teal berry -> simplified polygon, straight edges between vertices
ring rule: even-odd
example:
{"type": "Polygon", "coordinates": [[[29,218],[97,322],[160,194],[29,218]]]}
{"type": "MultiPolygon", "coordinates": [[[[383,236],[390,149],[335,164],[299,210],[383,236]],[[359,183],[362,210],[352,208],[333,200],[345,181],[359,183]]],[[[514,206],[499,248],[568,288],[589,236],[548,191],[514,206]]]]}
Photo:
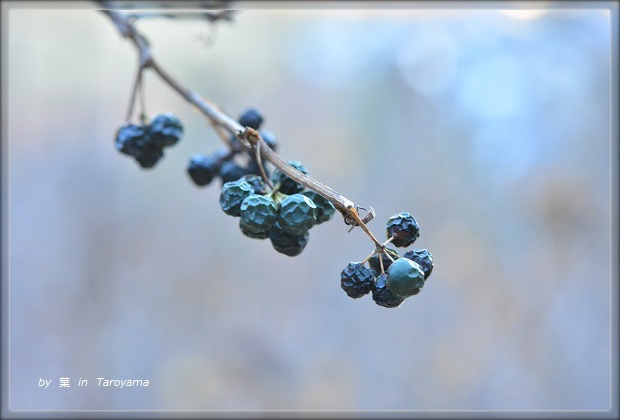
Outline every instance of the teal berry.
{"type": "Polygon", "coordinates": [[[402,257],[407,258],[417,263],[423,269],[425,281],[431,274],[433,269],[433,259],[432,255],[428,250],[424,249],[413,249],[415,250],[407,251],[402,257]]]}
{"type": "Polygon", "coordinates": [[[227,182],[222,187],[219,202],[222,209],[226,214],[237,217],[240,217],[241,213],[241,204],[249,195],[254,194],[254,190],[249,183],[242,180],[237,181],[227,182]]]}
{"type": "Polygon", "coordinates": [[[240,211],[241,222],[246,230],[251,231],[254,233],[266,233],[274,226],[277,219],[278,210],[273,199],[269,197],[257,194],[251,194],[242,201],[240,211]]]}
{"type": "Polygon", "coordinates": [[[421,290],[424,284],[424,273],[421,267],[415,262],[406,258],[400,258],[391,264],[387,271],[387,278],[386,287],[395,294],[403,298],[418,294],[421,290]]]}
{"type": "MultiPolygon", "coordinates": [[[[291,195],[302,192],[304,187],[295,181],[287,175],[277,168],[274,171],[271,176],[271,180],[274,185],[280,184],[279,191],[284,194],[291,195]]],[[[300,161],[288,161],[288,164],[304,174],[309,174],[306,168],[300,161]]]]}
{"type": "Polygon", "coordinates": [[[375,286],[372,291],[372,297],[376,304],[383,307],[390,308],[395,308],[400,306],[404,302],[405,298],[399,296],[394,293],[386,286],[387,276],[386,274],[382,274],[376,278],[376,282],[375,286]]]}
{"type": "Polygon", "coordinates": [[[303,251],[309,240],[309,234],[307,231],[300,234],[293,234],[282,229],[277,221],[273,228],[268,232],[273,248],[278,252],[291,257],[299,255],[303,251]]]}
{"type": "Polygon", "coordinates": [[[316,224],[317,220],[316,216],[317,208],[313,201],[301,194],[293,194],[282,200],[279,211],[278,220],[279,224],[283,230],[293,234],[299,235],[310,230],[316,224]]]}
{"type": "Polygon", "coordinates": [[[407,212],[402,212],[393,216],[388,220],[386,228],[387,239],[393,238],[392,244],[397,247],[407,247],[412,244],[413,244],[420,234],[420,229],[416,219],[407,212]]]}
{"type": "Polygon", "coordinates": [[[267,232],[254,232],[250,230],[246,227],[241,219],[240,218],[240,222],[239,226],[242,233],[246,236],[253,239],[265,239],[269,236],[267,232]]]}
{"type": "MultiPolygon", "coordinates": [[[[368,263],[375,276],[382,274],[381,269],[381,265],[379,259],[380,257],[383,262],[383,267],[386,271],[392,263],[392,260],[384,253],[380,254],[382,255],[376,254],[369,259],[368,263]]],[[[392,248],[385,248],[385,251],[395,260],[401,257],[396,250],[392,248]]]]}
{"type": "Polygon", "coordinates": [[[336,209],[332,203],[328,200],[314,191],[310,190],[305,190],[302,194],[309,198],[313,201],[317,208],[317,224],[319,224],[330,220],[335,213],[336,209]]]}

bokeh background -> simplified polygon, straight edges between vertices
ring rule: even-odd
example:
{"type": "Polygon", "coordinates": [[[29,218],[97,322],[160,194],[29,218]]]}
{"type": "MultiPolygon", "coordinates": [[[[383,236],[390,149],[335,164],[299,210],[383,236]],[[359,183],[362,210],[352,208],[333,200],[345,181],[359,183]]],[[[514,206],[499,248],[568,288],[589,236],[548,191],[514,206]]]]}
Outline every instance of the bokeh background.
{"type": "Polygon", "coordinates": [[[294,259],[275,252],[269,242],[243,237],[237,222],[218,208],[219,181],[204,189],[193,186],[184,168],[193,153],[210,153],[224,146],[204,118],[151,73],[145,75],[147,113],[174,112],[185,122],[185,136],[152,171],[114,150],[114,132],[123,121],[137,62],[136,52],[105,16],[76,4],[75,10],[12,9],[8,17],[8,136],[5,140],[10,298],[10,409],[35,410],[607,410],[610,403],[611,258],[610,13],[603,10],[245,10],[215,28],[200,20],[146,19],[139,24],[160,63],[184,85],[207,96],[236,118],[246,107],[257,106],[266,116],[264,127],[279,136],[283,158],[303,161],[312,175],[359,204],[374,207],[378,216],[368,226],[382,238],[387,218],[403,210],[413,213],[422,229],[415,247],[430,249],[436,266],[423,291],[396,309],[379,308],[369,296],[353,301],[340,288],[340,272],[348,262],[366,258],[373,246],[358,228],[350,233],[338,217],[313,229],[306,250],[294,259]],[[149,388],[97,388],[97,377],[150,380],[149,388]],[[72,379],[71,389],[58,388],[59,376],[72,379]],[[40,378],[54,380],[48,390],[37,386],[40,378]],[[89,379],[89,387],[77,387],[78,378],[89,379]]]}

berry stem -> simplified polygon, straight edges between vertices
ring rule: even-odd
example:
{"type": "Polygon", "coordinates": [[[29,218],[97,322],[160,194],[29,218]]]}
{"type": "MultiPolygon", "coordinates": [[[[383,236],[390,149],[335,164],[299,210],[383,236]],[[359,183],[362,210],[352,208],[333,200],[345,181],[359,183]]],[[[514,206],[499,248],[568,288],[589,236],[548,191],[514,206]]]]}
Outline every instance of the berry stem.
{"type": "Polygon", "coordinates": [[[141,65],[139,65],[135,80],[134,81],[127,111],[125,121],[126,125],[127,124],[131,123],[131,119],[135,105],[137,93],[140,88],[142,79],[142,75],[143,69],[141,65]]]}
{"type": "MultiPolygon", "coordinates": [[[[380,250],[381,245],[360,218],[355,204],[349,199],[325,185],[294,168],[267,145],[258,132],[251,128],[241,126],[236,120],[225,113],[211,100],[199,94],[184,87],[165,71],[153,57],[147,40],[142,34],[138,32],[134,24],[126,15],[115,10],[99,10],[109,17],[123,37],[128,38],[138,50],[140,58],[140,65],[137,80],[141,78],[141,73],[144,68],[150,68],[169,86],[207,117],[212,126],[218,126],[237,136],[244,148],[248,150],[252,147],[258,147],[261,156],[298,183],[320,195],[331,202],[342,215],[346,224],[359,225],[380,250]]],[[[134,85],[130,108],[133,109],[136,88],[134,85]]]]}
{"type": "Polygon", "coordinates": [[[392,242],[396,237],[397,236],[391,236],[389,239],[382,244],[384,247],[388,244],[392,242]]]}
{"type": "Polygon", "coordinates": [[[270,181],[269,177],[267,176],[263,165],[260,150],[261,152],[261,144],[260,142],[256,144],[255,150],[255,154],[257,162],[258,167],[260,171],[262,177],[265,183],[269,188],[273,189],[273,185],[270,181]]]}
{"type": "MultiPolygon", "coordinates": [[[[144,87],[144,77],[142,76],[140,78],[138,92],[139,97],[140,113],[140,119],[143,125],[146,125],[147,123],[148,118],[146,112],[145,90],[144,87]]],[[[142,71],[141,71],[141,75],[144,72],[142,71]]],[[[140,69],[143,70],[143,68],[140,69]]]]}
{"type": "Polygon", "coordinates": [[[376,254],[377,254],[377,252],[375,249],[371,254],[366,257],[361,263],[362,265],[366,264],[369,260],[371,258],[376,254]]]}

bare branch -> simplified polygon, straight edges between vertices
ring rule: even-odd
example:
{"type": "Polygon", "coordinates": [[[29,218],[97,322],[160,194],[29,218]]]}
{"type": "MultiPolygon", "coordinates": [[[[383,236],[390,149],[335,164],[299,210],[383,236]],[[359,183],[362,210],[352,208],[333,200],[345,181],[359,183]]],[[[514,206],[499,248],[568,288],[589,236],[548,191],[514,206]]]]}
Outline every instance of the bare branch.
{"type": "Polygon", "coordinates": [[[333,204],[343,216],[347,225],[360,226],[380,250],[382,246],[369,230],[358,214],[357,206],[349,199],[311,177],[297,170],[270,148],[257,131],[249,127],[243,127],[233,118],[225,113],[213,102],[207,98],[182,86],[172,76],[168,74],[152,56],[148,42],[144,36],[140,34],[128,16],[114,10],[100,10],[109,17],[122,35],[132,41],[139,53],[141,68],[153,70],[162,80],[209,119],[211,124],[225,141],[220,129],[224,129],[238,137],[242,146],[248,151],[255,147],[259,151],[262,158],[268,161],[298,183],[322,196],[333,204]]]}

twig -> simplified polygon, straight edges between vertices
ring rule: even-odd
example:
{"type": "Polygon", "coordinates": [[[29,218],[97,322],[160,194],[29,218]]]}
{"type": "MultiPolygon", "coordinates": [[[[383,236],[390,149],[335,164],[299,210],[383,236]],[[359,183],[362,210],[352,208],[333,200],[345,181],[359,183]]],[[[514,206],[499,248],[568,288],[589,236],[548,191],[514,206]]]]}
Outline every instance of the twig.
{"type": "Polygon", "coordinates": [[[143,69],[142,66],[138,66],[138,70],[136,76],[132,89],[129,104],[126,115],[125,122],[126,124],[130,123],[133,112],[135,106],[135,102],[138,91],[140,88],[142,77],[142,73],[143,69]]]}
{"type": "Polygon", "coordinates": [[[100,10],[109,17],[122,35],[130,40],[138,50],[140,57],[140,65],[153,70],[162,80],[208,118],[212,126],[220,127],[237,136],[245,149],[252,147],[258,148],[262,157],[298,183],[305,187],[314,191],[331,202],[343,216],[346,224],[360,226],[376,245],[377,249],[381,249],[382,246],[360,218],[355,204],[346,197],[307,175],[299,171],[290,165],[268,146],[257,131],[251,128],[242,126],[234,119],[219,109],[217,105],[207,98],[182,86],[160,66],[151,53],[148,42],[144,36],[139,33],[128,17],[114,10],[100,10]],[[244,139],[248,144],[243,144],[244,139]]]}
{"type": "Polygon", "coordinates": [[[261,149],[261,143],[259,142],[256,146],[254,150],[255,150],[255,156],[257,164],[258,167],[264,182],[271,190],[274,187],[266,173],[263,165],[260,151],[261,149]]]}

